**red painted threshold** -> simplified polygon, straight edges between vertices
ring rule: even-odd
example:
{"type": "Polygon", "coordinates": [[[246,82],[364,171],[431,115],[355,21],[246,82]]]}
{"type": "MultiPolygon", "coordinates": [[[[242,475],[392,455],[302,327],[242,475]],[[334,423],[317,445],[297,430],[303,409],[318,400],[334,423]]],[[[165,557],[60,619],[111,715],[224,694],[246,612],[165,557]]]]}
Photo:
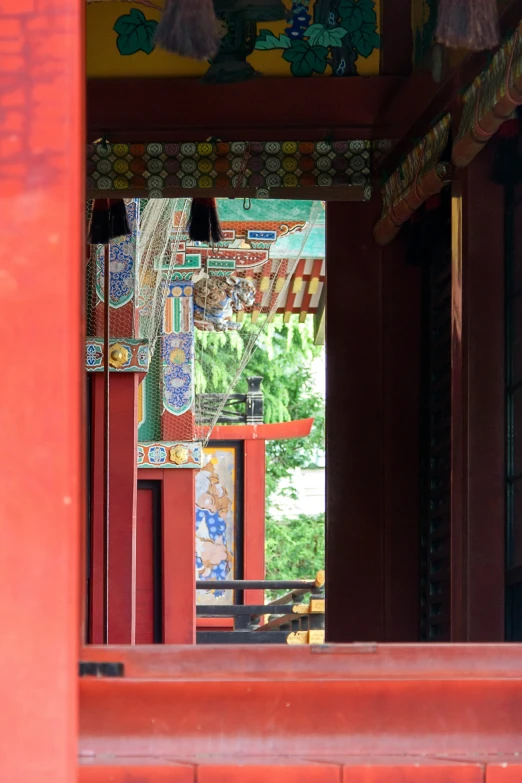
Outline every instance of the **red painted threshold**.
{"type": "Polygon", "coordinates": [[[80,682],[80,751],[93,756],[137,756],[184,759],[200,756],[259,757],[335,758],[355,755],[382,756],[469,756],[473,754],[516,754],[522,747],[522,645],[408,646],[356,645],[319,648],[285,648],[189,647],[90,648],[83,651],[82,659],[123,662],[125,675],[122,679],[82,678],[80,682]]]}

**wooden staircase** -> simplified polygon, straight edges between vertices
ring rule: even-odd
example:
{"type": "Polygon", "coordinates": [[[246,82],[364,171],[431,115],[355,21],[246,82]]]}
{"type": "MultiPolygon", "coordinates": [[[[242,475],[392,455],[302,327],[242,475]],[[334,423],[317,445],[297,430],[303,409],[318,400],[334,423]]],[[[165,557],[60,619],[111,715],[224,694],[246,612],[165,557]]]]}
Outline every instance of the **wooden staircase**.
{"type": "Polygon", "coordinates": [[[123,663],[123,676],[80,678],[80,779],[82,783],[263,783],[484,783],[521,783],[522,775],[522,680],[520,667],[522,645],[393,645],[358,644],[309,647],[185,647],[85,648],[82,660],[123,663]]]}

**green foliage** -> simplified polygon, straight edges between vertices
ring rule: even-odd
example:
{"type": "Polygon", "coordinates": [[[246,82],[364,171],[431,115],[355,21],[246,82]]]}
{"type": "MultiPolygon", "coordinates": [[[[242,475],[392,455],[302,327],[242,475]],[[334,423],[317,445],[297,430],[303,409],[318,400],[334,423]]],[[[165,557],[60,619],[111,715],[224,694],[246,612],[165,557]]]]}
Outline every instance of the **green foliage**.
{"type": "Polygon", "coordinates": [[[316,45],[325,47],[336,46],[341,46],[342,40],[347,33],[347,31],[341,27],[335,28],[327,28],[321,24],[315,24],[308,27],[307,34],[311,46],[316,46],[316,45]]]}
{"type": "Polygon", "coordinates": [[[276,36],[268,29],[261,29],[256,40],[255,48],[259,50],[286,49],[291,46],[291,40],[287,35],[283,34],[276,36]]]}
{"type": "Polygon", "coordinates": [[[155,47],[154,40],[155,33],[158,22],[155,20],[147,20],[142,11],[133,7],[129,14],[120,16],[115,23],[113,29],[118,35],[117,42],[117,46],[121,55],[131,55],[143,50],[144,54],[151,54],[155,47]]]}
{"type": "Polygon", "coordinates": [[[304,40],[292,41],[292,46],[284,52],[283,58],[291,63],[291,73],[295,76],[309,76],[313,73],[324,73],[327,63],[328,49],[323,46],[311,46],[309,42],[304,40]]]}
{"type": "MultiPolygon", "coordinates": [[[[267,499],[269,507],[281,479],[288,478],[294,469],[315,464],[317,454],[324,452],[324,398],[316,391],[312,366],[313,360],[321,355],[323,348],[314,345],[312,318],[308,318],[306,324],[299,324],[296,316],[286,325],[278,315],[259,336],[257,347],[247,364],[233,393],[245,393],[247,389],[246,377],[262,375],[266,423],[280,422],[312,417],[316,420],[309,438],[281,441],[268,441],[267,446],[267,499]]],[[[195,380],[197,393],[226,393],[254,329],[247,318],[241,331],[213,332],[196,332],[196,365],[195,380]]]]}
{"type": "Polygon", "coordinates": [[[295,579],[313,579],[318,571],[325,568],[325,556],[324,513],[316,516],[301,515],[293,519],[283,521],[279,521],[268,518],[266,529],[266,578],[271,580],[278,579],[284,580],[295,579]]]}
{"type": "Polygon", "coordinates": [[[377,18],[374,0],[340,0],[336,10],[331,13],[332,20],[326,24],[315,23],[306,28],[300,38],[292,39],[286,34],[276,36],[266,28],[261,30],[256,41],[256,49],[261,50],[280,49],[284,50],[282,58],[291,63],[291,71],[294,76],[308,77],[316,73],[324,73],[328,65],[335,75],[347,75],[356,71],[355,62],[358,56],[369,57],[374,50],[379,48],[380,40],[377,30],[377,18]]]}

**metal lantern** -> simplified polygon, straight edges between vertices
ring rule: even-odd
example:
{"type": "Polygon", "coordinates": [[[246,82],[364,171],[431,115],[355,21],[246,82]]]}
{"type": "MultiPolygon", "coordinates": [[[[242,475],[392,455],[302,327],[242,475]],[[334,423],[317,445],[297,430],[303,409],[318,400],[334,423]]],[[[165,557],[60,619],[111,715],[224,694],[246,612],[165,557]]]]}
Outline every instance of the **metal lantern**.
{"type": "Polygon", "coordinates": [[[256,22],[239,20],[232,18],[224,20],[218,12],[218,17],[222,22],[223,35],[218,53],[211,61],[209,69],[203,78],[204,83],[229,83],[243,81],[255,78],[260,75],[247,61],[247,57],[253,54],[257,32],[256,22]]]}
{"type": "Polygon", "coordinates": [[[287,16],[287,12],[282,0],[214,0],[215,11],[218,18],[233,18],[237,20],[256,22],[268,22],[285,20],[287,16]]]}

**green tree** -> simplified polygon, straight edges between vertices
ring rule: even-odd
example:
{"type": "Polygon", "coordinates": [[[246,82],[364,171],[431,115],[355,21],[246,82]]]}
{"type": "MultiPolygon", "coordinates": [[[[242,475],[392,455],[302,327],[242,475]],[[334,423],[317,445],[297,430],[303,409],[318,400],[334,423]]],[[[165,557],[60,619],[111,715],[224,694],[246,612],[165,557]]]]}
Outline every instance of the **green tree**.
{"type": "Polygon", "coordinates": [[[269,517],[267,521],[266,532],[266,579],[313,579],[318,571],[324,569],[325,557],[324,514],[311,516],[303,515],[281,522],[269,517]]]}
{"type": "MultiPolygon", "coordinates": [[[[293,317],[288,324],[284,324],[280,315],[258,335],[255,348],[232,392],[241,393],[247,390],[246,378],[255,375],[262,376],[265,408],[265,422],[272,423],[314,417],[314,423],[310,437],[301,439],[267,442],[267,506],[274,502],[277,488],[281,479],[288,478],[295,468],[317,465],[317,457],[324,452],[324,398],[315,387],[313,363],[325,349],[314,345],[312,318],[308,318],[304,324],[299,323],[297,317],[293,317]]],[[[258,327],[246,319],[242,330],[222,332],[196,332],[196,393],[226,393],[254,334],[258,334],[258,327]]]]}

